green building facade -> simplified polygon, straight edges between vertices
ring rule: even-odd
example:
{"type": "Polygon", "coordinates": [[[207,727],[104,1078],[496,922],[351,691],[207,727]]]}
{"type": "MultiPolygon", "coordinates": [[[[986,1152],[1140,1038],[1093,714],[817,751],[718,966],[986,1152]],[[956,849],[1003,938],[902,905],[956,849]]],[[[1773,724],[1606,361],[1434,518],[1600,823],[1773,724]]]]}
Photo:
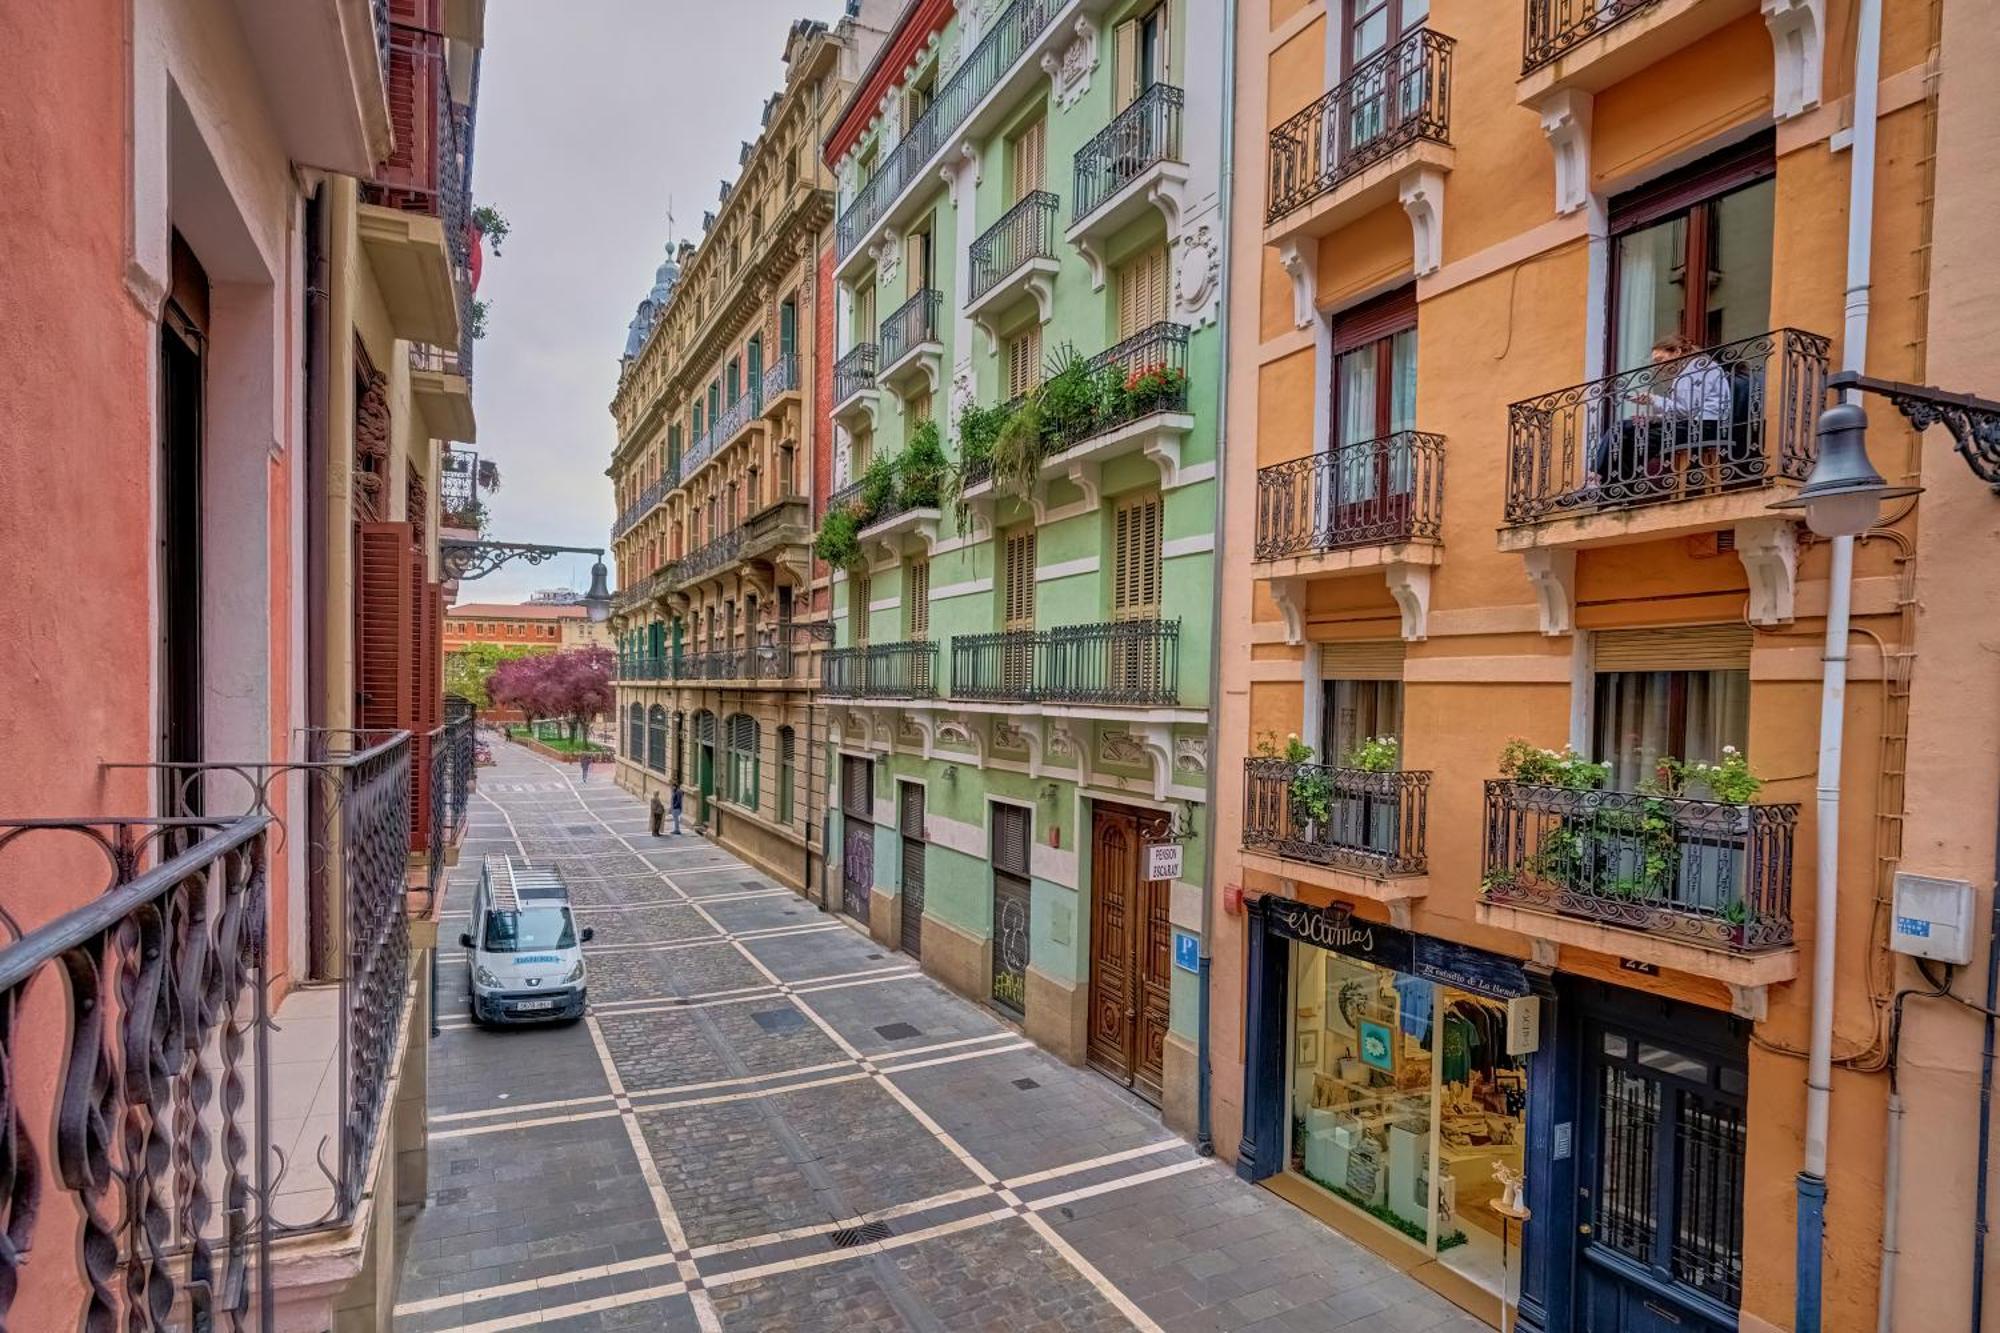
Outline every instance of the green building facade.
{"type": "Polygon", "coordinates": [[[820,688],[830,721],[835,890],[847,910],[961,992],[1016,1014],[1037,1042],[1161,1102],[1171,1124],[1192,1122],[1208,761],[1221,366],[1220,289],[1225,240],[1218,179],[1225,105],[1223,7],[1182,0],[1016,0],[911,5],[826,144],[838,181],[834,493],[818,539],[833,574],[835,637],[820,688]]]}

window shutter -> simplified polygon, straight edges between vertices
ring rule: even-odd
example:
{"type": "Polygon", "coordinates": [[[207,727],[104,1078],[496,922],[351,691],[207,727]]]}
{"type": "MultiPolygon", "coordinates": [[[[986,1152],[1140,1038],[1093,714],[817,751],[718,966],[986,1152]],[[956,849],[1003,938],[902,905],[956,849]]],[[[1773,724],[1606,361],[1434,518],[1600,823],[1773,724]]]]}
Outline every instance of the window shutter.
{"type": "Polygon", "coordinates": [[[921,839],[924,835],[925,788],[921,783],[907,782],[900,785],[900,802],[899,829],[907,836],[921,839]]]}
{"type": "Polygon", "coordinates": [[[1114,544],[1113,601],[1114,619],[1142,619],[1157,616],[1160,599],[1161,569],[1160,537],[1161,501],[1157,496],[1147,495],[1121,501],[1114,513],[1114,544]]]}
{"type": "Polygon", "coordinates": [[[1042,355],[1042,332],[1040,324],[1034,324],[1010,340],[1007,346],[1007,363],[1006,367],[1007,393],[1010,400],[1023,398],[1037,385],[1042,355]]]}
{"type": "Polygon", "coordinates": [[[1030,530],[1011,534],[1005,540],[1004,572],[1006,581],[1005,602],[1005,629],[1032,629],[1035,621],[1035,598],[1036,534],[1030,530]]]}
{"type": "Polygon", "coordinates": [[[1121,340],[1135,336],[1155,324],[1165,320],[1167,313],[1167,277],[1166,246],[1162,244],[1153,247],[1130,260],[1119,269],[1118,314],[1118,332],[1121,340]]]}
{"type": "Polygon", "coordinates": [[[1598,631],[1593,635],[1592,654],[1595,671],[1748,670],[1752,630],[1739,623],[1598,631]]]}
{"type": "Polygon", "coordinates": [[[872,766],[869,760],[849,755],[842,755],[841,798],[842,810],[848,817],[868,821],[873,820],[872,795],[872,766]]]}
{"type": "Polygon", "coordinates": [[[1367,345],[1401,330],[1416,327],[1418,320],[1416,288],[1409,285],[1337,313],[1332,318],[1333,353],[1340,354],[1367,345]]]}
{"type": "Polygon", "coordinates": [[[1327,680],[1400,680],[1404,674],[1405,644],[1401,639],[1388,640],[1327,642],[1318,645],[1321,678],[1327,680]]]}
{"type": "Polygon", "coordinates": [[[1137,87],[1140,67],[1139,52],[1140,20],[1132,19],[1119,24],[1114,31],[1113,70],[1114,113],[1123,110],[1131,104],[1143,90],[1137,87]]]}
{"type": "Polygon", "coordinates": [[[856,645],[864,645],[868,642],[869,632],[871,581],[866,573],[855,573],[849,577],[849,595],[850,639],[856,645]]]}
{"type": "Polygon", "coordinates": [[[1038,117],[1015,136],[1011,142],[1013,192],[1012,201],[1018,202],[1031,194],[1044,188],[1046,180],[1046,118],[1038,117]]]}
{"type": "Polygon", "coordinates": [[[1030,812],[1022,807],[995,804],[992,816],[992,862],[997,870],[1017,875],[1027,875],[1029,871],[1031,829],[1030,812]]]}
{"type": "Polygon", "coordinates": [[[363,522],[356,529],[354,690],[356,694],[355,721],[357,728],[391,730],[405,726],[409,700],[413,697],[415,664],[409,652],[418,611],[413,595],[413,530],[407,522],[363,522]]]}
{"type": "Polygon", "coordinates": [[[928,560],[919,558],[909,562],[906,575],[904,597],[908,626],[908,637],[914,640],[922,640],[928,636],[928,618],[930,587],[928,560]]]}

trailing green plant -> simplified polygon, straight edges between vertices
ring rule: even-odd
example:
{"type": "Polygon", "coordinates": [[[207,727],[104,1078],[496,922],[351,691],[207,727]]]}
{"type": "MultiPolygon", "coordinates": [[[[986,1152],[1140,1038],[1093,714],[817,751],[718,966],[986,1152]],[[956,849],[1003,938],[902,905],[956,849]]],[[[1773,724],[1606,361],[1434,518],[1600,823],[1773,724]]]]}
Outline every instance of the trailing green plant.
{"type": "Polygon", "coordinates": [[[839,506],[827,510],[814,543],[815,555],[830,566],[845,570],[856,569],[863,560],[858,534],[862,525],[860,517],[852,507],[839,506]]]}
{"type": "Polygon", "coordinates": [[[469,329],[471,337],[476,340],[484,338],[487,334],[490,305],[486,300],[474,298],[469,305],[469,329]]]}
{"type": "Polygon", "coordinates": [[[1065,343],[1048,357],[1045,378],[1033,396],[1039,408],[1039,429],[1044,455],[1060,451],[1094,433],[1100,420],[1101,386],[1098,376],[1087,361],[1078,354],[1073,345],[1065,343]]]}
{"type": "Polygon", "coordinates": [[[940,430],[935,420],[926,420],[917,426],[896,461],[897,489],[903,509],[934,508],[939,505],[944,481],[949,465],[943,449],[940,430]]]}
{"type": "Polygon", "coordinates": [[[510,225],[498,208],[489,204],[481,204],[472,209],[472,221],[475,228],[490,246],[494,255],[499,257],[502,244],[510,232],[510,225]]]}
{"type": "Polygon", "coordinates": [[[1383,773],[1395,771],[1400,761],[1400,743],[1397,737],[1388,735],[1362,739],[1346,756],[1344,762],[1348,767],[1372,773],[1383,773]]]}
{"type": "Polygon", "coordinates": [[[996,436],[991,453],[993,484],[996,492],[1024,499],[1038,477],[1040,464],[1044,456],[1041,404],[1038,395],[1030,395],[1006,419],[996,436]]]}
{"type": "Polygon", "coordinates": [[[897,493],[897,468],[894,460],[886,455],[878,455],[871,459],[860,478],[859,518],[863,526],[874,521],[893,507],[897,493]]]}
{"type": "Polygon", "coordinates": [[[1535,746],[1519,737],[1507,742],[1500,755],[1499,766],[1502,775],[1515,781],[1530,785],[1552,786],[1575,791],[1597,790],[1610,780],[1610,764],[1586,761],[1567,745],[1560,751],[1535,746]]]}
{"type": "Polygon", "coordinates": [[[967,404],[960,412],[957,423],[958,450],[961,461],[968,464],[991,459],[998,436],[1011,414],[1011,409],[1006,405],[982,406],[967,404]]]}

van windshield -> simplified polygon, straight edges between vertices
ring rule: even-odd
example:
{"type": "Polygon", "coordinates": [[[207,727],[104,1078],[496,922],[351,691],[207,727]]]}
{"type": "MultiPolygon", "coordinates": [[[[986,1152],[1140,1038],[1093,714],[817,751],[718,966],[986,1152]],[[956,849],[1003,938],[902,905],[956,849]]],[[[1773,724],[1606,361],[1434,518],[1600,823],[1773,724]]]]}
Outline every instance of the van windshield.
{"type": "Polygon", "coordinates": [[[575,933],[568,909],[561,907],[542,907],[513,911],[493,911],[487,916],[482,947],[485,952],[500,953],[571,948],[575,946],[575,933]]]}

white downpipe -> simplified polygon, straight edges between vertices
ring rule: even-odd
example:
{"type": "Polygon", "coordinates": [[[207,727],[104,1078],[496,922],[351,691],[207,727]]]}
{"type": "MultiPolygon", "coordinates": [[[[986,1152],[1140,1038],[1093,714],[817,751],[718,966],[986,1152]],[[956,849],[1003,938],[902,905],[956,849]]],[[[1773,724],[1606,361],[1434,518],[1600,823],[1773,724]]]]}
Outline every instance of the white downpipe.
{"type": "Polygon", "coordinates": [[[1900,1138],[1903,1126],[1904,1111],[1900,1093],[1891,1091],[1888,1098],[1884,1177],[1884,1212],[1879,1273],[1877,1333],[1895,1333],[1892,1326],[1895,1288],[1895,1269],[1900,1253],[1898,1216],[1894,1205],[1900,1191],[1900,1138]]]}

